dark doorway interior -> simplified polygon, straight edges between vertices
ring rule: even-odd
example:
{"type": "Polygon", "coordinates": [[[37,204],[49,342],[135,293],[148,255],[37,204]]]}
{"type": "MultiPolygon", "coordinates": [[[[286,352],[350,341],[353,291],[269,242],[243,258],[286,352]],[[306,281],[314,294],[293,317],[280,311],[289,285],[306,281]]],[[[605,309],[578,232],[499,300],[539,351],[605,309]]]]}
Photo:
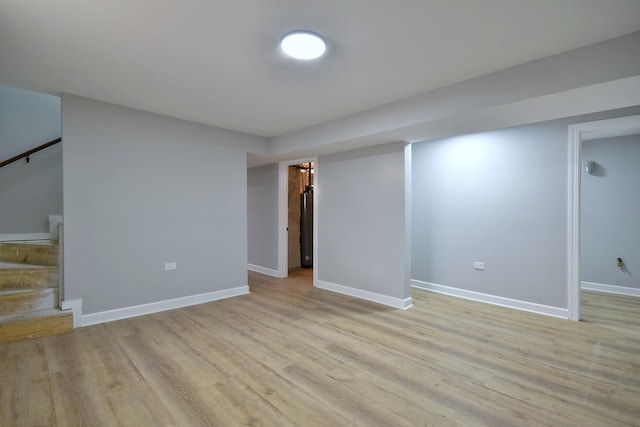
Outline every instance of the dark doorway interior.
{"type": "Polygon", "coordinates": [[[288,266],[290,271],[299,268],[313,268],[313,204],[314,166],[313,161],[296,165],[289,166],[288,183],[288,266]]]}

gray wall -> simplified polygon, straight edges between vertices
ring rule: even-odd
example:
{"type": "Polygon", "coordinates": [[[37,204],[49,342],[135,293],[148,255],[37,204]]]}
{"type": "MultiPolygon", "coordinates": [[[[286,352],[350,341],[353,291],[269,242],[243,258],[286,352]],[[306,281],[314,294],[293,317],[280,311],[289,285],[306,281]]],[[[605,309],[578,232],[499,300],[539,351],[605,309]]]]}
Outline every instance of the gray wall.
{"type": "Polygon", "coordinates": [[[273,270],[278,270],[278,192],[279,174],[278,163],[247,169],[247,178],[248,236],[248,263],[273,270]]]}
{"type": "Polygon", "coordinates": [[[318,158],[317,181],[318,220],[318,238],[317,274],[318,280],[403,299],[411,296],[405,268],[405,210],[404,143],[398,143],[327,156],[318,158]]]}
{"type": "Polygon", "coordinates": [[[0,169],[0,234],[10,235],[14,234],[49,233],[48,215],[62,215],[62,146],[58,144],[33,155],[29,163],[24,160],[17,161],[0,169]]]}
{"type": "Polygon", "coordinates": [[[592,175],[582,174],[581,207],[581,280],[602,284],[640,288],[640,134],[622,137],[583,141],[582,159],[595,161],[597,165],[592,175]],[[625,268],[621,269],[617,267],[616,260],[619,256],[625,262],[625,268]]]}
{"type": "Polygon", "coordinates": [[[59,97],[0,85],[0,162],[56,138],[61,137],[61,101],[59,97]]]}
{"type": "Polygon", "coordinates": [[[557,307],[567,307],[567,128],[569,124],[639,113],[637,107],[620,110],[419,143],[413,145],[413,200],[412,279],[514,299],[557,307]],[[485,262],[486,271],[473,270],[473,261],[485,262]]]}
{"type": "MultiPolygon", "coordinates": [[[[31,156],[29,165],[23,159],[0,169],[0,234],[35,233],[48,232],[48,215],[62,214],[62,168],[61,145],[56,145],[31,156]]],[[[59,97],[4,86],[0,86],[0,162],[61,136],[61,110],[59,97]]]]}
{"type": "Polygon", "coordinates": [[[264,139],[77,97],[64,95],[62,101],[64,147],[65,275],[65,296],[68,300],[82,298],[84,314],[243,286],[247,284],[247,187],[246,154],[248,149],[261,151],[264,139]],[[164,262],[177,262],[177,271],[163,271],[164,262]]]}

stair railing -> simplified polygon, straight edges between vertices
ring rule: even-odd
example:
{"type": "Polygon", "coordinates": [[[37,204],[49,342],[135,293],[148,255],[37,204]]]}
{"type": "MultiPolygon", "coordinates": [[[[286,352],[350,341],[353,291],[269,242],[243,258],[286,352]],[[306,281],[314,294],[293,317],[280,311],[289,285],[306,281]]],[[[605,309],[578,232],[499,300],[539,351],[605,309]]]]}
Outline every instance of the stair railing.
{"type": "Polygon", "coordinates": [[[31,155],[37,152],[45,149],[62,141],[62,138],[57,138],[55,139],[23,153],[8,159],[0,163],[0,168],[12,163],[25,157],[28,164],[31,155]]]}

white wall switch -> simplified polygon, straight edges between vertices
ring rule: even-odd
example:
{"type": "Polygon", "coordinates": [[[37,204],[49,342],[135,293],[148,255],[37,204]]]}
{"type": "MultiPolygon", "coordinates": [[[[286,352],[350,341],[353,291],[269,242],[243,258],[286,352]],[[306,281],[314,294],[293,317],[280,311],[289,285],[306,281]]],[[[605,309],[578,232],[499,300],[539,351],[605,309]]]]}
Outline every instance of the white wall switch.
{"type": "Polygon", "coordinates": [[[483,262],[474,262],[473,264],[473,268],[477,270],[485,270],[485,263],[483,262]]]}
{"type": "Polygon", "coordinates": [[[176,270],[177,268],[177,263],[173,262],[171,263],[165,263],[164,266],[164,270],[176,270]]]}

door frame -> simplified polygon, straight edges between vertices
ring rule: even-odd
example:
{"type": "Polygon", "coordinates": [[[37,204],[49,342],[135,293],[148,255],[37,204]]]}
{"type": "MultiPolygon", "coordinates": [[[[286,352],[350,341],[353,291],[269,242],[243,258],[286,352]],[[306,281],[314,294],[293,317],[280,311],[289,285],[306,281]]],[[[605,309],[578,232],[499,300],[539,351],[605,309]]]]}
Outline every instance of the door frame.
{"type": "Polygon", "coordinates": [[[567,249],[568,263],[567,273],[568,297],[568,319],[576,321],[580,321],[580,290],[581,286],[580,269],[580,219],[582,159],[582,141],[628,135],[640,133],[640,115],[624,117],[573,124],[569,126],[568,133],[568,241],[567,249]]]}
{"type": "Polygon", "coordinates": [[[278,277],[283,278],[288,277],[288,172],[289,166],[312,162],[314,163],[314,184],[313,223],[313,282],[315,286],[317,280],[318,262],[317,238],[318,222],[318,205],[319,207],[318,188],[319,177],[318,168],[317,157],[306,157],[304,158],[279,162],[278,221],[278,277]]]}

